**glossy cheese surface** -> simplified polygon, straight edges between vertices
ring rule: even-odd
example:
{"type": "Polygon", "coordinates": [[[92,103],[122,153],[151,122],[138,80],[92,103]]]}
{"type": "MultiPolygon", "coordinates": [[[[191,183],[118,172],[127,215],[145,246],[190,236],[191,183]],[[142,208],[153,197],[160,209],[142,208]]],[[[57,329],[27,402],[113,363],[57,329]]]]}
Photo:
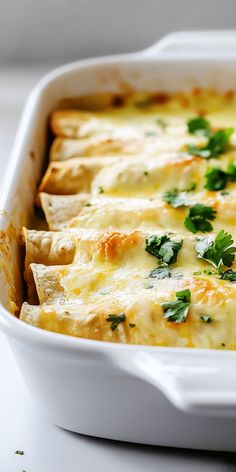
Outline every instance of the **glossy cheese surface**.
{"type": "Polygon", "coordinates": [[[49,165],[38,188],[37,204],[41,206],[48,226],[47,230],[23,229],[26,252],[25,263],[25,275],[28,291],[28,299],[22,306],[20,319],[37,327],[82,338],[134,344],[227,349],[236,349],[236,283],[222,276],[228,270],[236,274],[236,260],[233,255],[232,263],[216,270],[209,261],[199,256],[198,245],[205,237],[212,245],[221,229],[229,233],[236,242],[236,176],[229,177],[229,170],[236,159],[236,100],[232,92],[221,94],[214,91],[194,90],[189,92],[169,95],[163,93],[151,94],[137,93],[121,97],[109,95],[105,98],[87,97],[74,107],[56,110],[51,116],[51,127],[54,137],[49,156],[49,165]],[[190,151],[189,144],[201,150],[215,132],[229,128],[234,128],[223,150],[208,159],[190,151]],[[184,222],[195,205],[205,205],[215,213],[209,230],[192,232],[184,222]],[[177,300],[177,293],[189,289],[191,298],[185,319],[174,321],[168,318],[163,304],[177,300]],[[148,250],[152,237],[179,247],[174,261],[166,263],[161,256],[148,250]],[[188,125],[189,118],[204,117],[210,124],[211,134],[190,132],[188,125]],[[217,190],[207,189],[207,172],[214,167],[224,180],[224,188],[217,190]],[[166,199],[166,192],[180,192],[183,203],[176,207],[166,199]]]}

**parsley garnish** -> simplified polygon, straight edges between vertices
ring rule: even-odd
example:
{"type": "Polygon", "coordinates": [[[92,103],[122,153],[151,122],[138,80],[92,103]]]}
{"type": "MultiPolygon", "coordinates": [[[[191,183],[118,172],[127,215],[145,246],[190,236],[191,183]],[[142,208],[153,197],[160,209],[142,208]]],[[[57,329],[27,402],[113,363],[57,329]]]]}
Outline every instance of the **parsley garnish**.
{"type": "Polygon", "coordinates": [[[212,226],[210,222],[207,220],[213,221],[216,217],[216,211],[211,207],[201,204],[196,204],[189,210],[189,214],[185,219],[184,224],[187,229],[193,233],[194,233],[198,232],[196,231],[207,232],[212,230],[212,226]]]}
{"type": "Polygon", "coordinates": [[[186,189],[185,189],[182,191],[189,192],[194,191],[196,189],[197,185],[197,183],[195,182],[191,182],[186,189]]]}
{"type": "Polygon", "coordinates": [[[109,314],[105,321],[107,321],[111,323],[111,329],[112,331],[116,330],[119,324],[120,323],[125,321],[126,320],[126,316],[125,313],[122,313],[118,315],[114,314],[109,314]]]}
{"type": "Polygon", "coordinates": [[[199,317],[202,318],[200,319],[206,323],[210,323],[213,322],[213,318],[207,315],[203,315],[199,317]]]}
{"type": "Polygon", "coordinates": [[[228,182],[235,182],[236,180],[236,161],[230,161],[229,163],[226,171],[224,171],[218,168],[214,167],[210,167],[205,174],[206,180],[205,188],[209,189],[210,190],[221,190],[225,188],[228,182]]]}
{"type": "Polygon", "coordinates": [[[203,271],[199,271],[193,272],[194,277],[195,276],[204,274],[205,275],[215,275],[219,272],[208,269],[204,269],[203,271]]]}
{"type": "Polygon", "coordinates": [[[227,270],[221,273],[221,277],[219,277],[223,280],[226,280],[232,282],[236,282],[236,270],[228,269],[230,270],[227,270]]]}
{"type": "Polygon", "coordinates": [[[173,240],[165,235],[161,236],[153,235],[146,239],[146,245],[145,249],[149,254],[153,255],[167,264],[171,264],[176,262],[179,250],[182,246],[183,240],[177,241],[173,240]]]}
{"type": "Polygon", "coordinates": [[[186,195],[184,192],[180,191],[176,188],[173,189],[173,190],[165,192],[163,198],[165,202],[170,204],[175,208],[182,207],[180,206],[185,206],[186,202],[186,195]]]}
{"type": "Polygon", "coordinates": [[[232,266],[235,257],[236,247],[232,246],[233,242],[232,236],[228,233],[223,230],[221,230],[217,235],[214,240],[208,237],[199,238],[195,246],[196,251],[198,256],[197,257],[205,260],[215,268],[220,273],[223,265],[230,267],[232,266]]]}
{"type": "Polygon", "coordinates": [[[185,189],[180,190],[176,188],[170,191],[165,192],[164,196],[163,197],[164,201],[170,204],[175,208],[181,207],[182,206],[186,206],[187,201],[187,197],[186,193],[188,193],[196,189],[196,183],[193,182],[185,189]]]}
{"type": "Polygon", "coordinates": [[[16,449],[15,454],[20,455],[24,455],[24,451],[22,450],[17,450],[16,449]]]}
{"type": "Polygon", "coordinates": [[[160,280],[171,277],[172,270],[170,267],[166,266],[159,266],[151,271],[149,275],[150,278],[156,278],[160,280]]]}
{"type": "Polygon", "coordinates": [[[210,135],[208,141],[205,145],[201,146],[197,146],[193,144],[188,144],[188,152],[192,155],[201,157],[207,159],[213,158],[218,156],[226,151],[229,145],[229,141],[231,136],[233,132],[233,128],[227,128],[225,129],[221,129],[210,135]]]}
{"type": "Polygon", "coordinates": [[[99,193],[100,194],[104,193],[104,191],[103,187],[100,186],[98,187],[99,193]]]}
{"type": "Polygon", "coordinates": [[[209,190],[214,190],[216,191],[224,189],[226,186],[228,181],[227,174],[222,170],[218,168],[214,167],[209,167],[205,175],[206,181],[206,182],[204,187],[209,190]]]}
{"type": "Polygon", "coordinates": [[[210,132],[210,125],[208,121],[203,117],[199,117],[201,116],[198,117],[189,119],[187,122],[188,132],[192,134],[200,135],[205,136],[209,136],[210,132]]]}
{"type": "Polygon", "coordinates": [[[182,291],[176,292],[176,294],[177,300],[176,300],[172,302],[166,302],[161,305],[164,309],[164,316],[168,321],[178,323],[185,322],[189,311],[191,294],[189,289],[187,289],[182,291]]]}
{"type": "Polygon", "coordinates": [[[228,181],[232,182],[236,182],[236,161],[233,161],[231,160],[228,165],[227,170],[228,181]]]}

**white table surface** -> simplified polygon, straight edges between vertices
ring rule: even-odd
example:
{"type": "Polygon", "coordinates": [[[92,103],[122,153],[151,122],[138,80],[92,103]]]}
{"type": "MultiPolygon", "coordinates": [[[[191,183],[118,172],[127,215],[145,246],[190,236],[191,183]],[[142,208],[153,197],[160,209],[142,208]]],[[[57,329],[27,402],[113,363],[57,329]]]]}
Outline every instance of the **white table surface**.
{"type": "MultiPolygon", "coordinates": [[[[236,471],[236,454],[210,453],[135,445],[97,439],[83,436],[65,431],[51,424],[41,416],[27,391],[6,339],[0,333],[0,472],[99,472],[193,472],[231,472],[236,471]],[[14,454],[17,449],[25,451],[23,456],[14,454]]],[[[23,104],[28,93],[34,84],[44,73],[49,68],[43,67],[39,69],[20,69],[0,70],[0,148],[1,152],[0,167],[0,180],[2,178],[23,104]]]]}

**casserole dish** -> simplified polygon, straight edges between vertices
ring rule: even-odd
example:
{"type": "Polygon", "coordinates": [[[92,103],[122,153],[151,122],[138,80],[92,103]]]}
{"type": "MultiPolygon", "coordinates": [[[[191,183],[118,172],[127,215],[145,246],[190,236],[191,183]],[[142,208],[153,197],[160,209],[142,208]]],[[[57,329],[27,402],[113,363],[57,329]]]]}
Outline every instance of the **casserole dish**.
{"type": "Polygon", "coordinates": [[[166,91],[185,90],[193,87],[214,88],[220,90],[234,90],[236,77],[236,33],[232,32],[178,33],[165,38],[156,45],[138,53],[79,62],[60,68],[44,78],[32,93],[26,106],[9,163],[1,198],[1,276],[0,280],[1,296],[1,310],[0,325],[8,337],[25,380],[35,399],[51,421],[64,428],[81,433],[107,438],[150,444],[221,450],[235,450],[236,416],[236,379],[234,374],[235,352],[154,347],[114,344],[74,338],[37,329],[22,322],[10,314],[21,301],[21,256],[19,248],[20,227],[28,226],[33,217],[33,207],[35,192],[44,164],[48,116],[63,98],[100,92],[124,92],[129,88],[166,91]]]}

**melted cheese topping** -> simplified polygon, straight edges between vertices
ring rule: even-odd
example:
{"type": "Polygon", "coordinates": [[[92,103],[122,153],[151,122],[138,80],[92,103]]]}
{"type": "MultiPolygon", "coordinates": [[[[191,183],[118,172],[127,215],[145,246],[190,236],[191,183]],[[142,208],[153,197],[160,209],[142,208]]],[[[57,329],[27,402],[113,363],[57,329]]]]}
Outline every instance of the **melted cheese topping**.
{"type": "MultiPolygon", "coordinates": [[[[44,211],[49,231],[23,230],[26,249],[25,273],[28,289],[28,301],[23,304],[20,317],[26,322],[45,329],[84,338],[117,342],[151,345],[236,349],[236,327],[235,315],[236,303],[236,284],[220,278],[217,273],[207,275],[212,268],[208,262],[198,257],[195,248],[197,240],[202,233],[192,234],[183,223],[191,208],[197,204],[207,205],[216,211],[216,218],[212,223],[212,232],[204,234],[212,241],[221,229],[229,232],[235,240],[236,183],[228,181],[227,192],[208,191],[205,187],[205,175],[209,167],[217,167],[226,172],[229,162],[236,161],[236,133],[232,135],[228,149],[216,158],[208,160],[188,154],[188,144],[203,146],[208,139],[200,134],[189,134],[187,119],[205,114],[213,130],[236,126],[236,105],[233,93],[219,94],[212,91],[195,90],[188,93],[150,95],[139,93],[125,97],[89,98],[81,100],[81,108],[55,111],[51,118],[51,127],[55,137],[50,152],[49,165],[40,185],[37,201],[44,211]],[[168,279],[155,277],[155,269],[162,264],[161,260],[146,251],[147,239],[153,235],[170,238],[172,242],[183,242],[175,263],[169,265],[168,279]],[[175,323],[164,317],[163,303],[176,300],[176,292],[187,289],[191,292],[190,308],[185,322],[175,323]],[[187,206],[175,208],[164,200],[164,193],[175,188],[183,191],[187,206]],[[108,315],[123,316],[114,327],[108,315]],[[214,321],[208,323],[204,322],[204,315],[214,321]],[[191,191],[185,190],[194,183],[196,187],[191,191]]],[[[235,260],[230,269],[236,270],[235,260]]]]}

